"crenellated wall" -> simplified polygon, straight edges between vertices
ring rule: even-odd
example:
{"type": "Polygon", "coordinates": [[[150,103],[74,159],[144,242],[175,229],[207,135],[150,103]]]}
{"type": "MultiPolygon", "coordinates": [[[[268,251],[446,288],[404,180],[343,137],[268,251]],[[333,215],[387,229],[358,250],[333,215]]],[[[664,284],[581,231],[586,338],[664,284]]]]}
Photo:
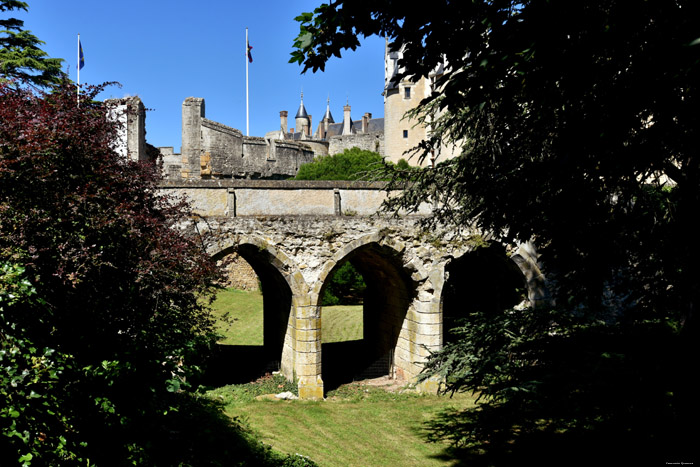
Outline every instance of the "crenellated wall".
{"type": "Polygon", "coordinates": [[[347,135],[343,135],[333,136],[329,138],[329,143],[328,154],[335,154],[341,153],[347,149],[351,149],[355,147],[364,150],[376,152],[383,156],[385,155],[384,144],[385,140],[383,132],[375,132],[371,133],[362,133],[347,135]]]}
{"type": "MultiPolygon", "coordinates": [[[[303,143],[273,140],[255,137],[246,137],[238,130],[205,118],[205,99],[190,97],[183,102],[182,111],[182,152],[180,156],[179,175],[172,165],[164,164],[164,173],[168,179],[185,179],[189,180],[242,178],[251,179],[283,179],[295,176],[301,164],[312,161],[314,156],[313,148],[303,143]]],[[[166,149],[162,154],[172,160],[171,153],[166,149]]]]}

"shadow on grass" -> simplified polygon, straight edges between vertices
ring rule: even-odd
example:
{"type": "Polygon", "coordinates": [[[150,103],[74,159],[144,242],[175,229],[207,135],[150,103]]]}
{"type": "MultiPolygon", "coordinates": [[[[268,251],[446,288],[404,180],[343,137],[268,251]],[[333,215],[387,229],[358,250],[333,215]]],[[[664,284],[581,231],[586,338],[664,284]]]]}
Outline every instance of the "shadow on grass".
{"type": "Polygon", "coordinates": [[[534,422],[523,424],[514,422],[522,419],[504,407],[485,406],[464,410],[449,409],[440,413],[424,425],[424,436],[431,442],[445,442],[449,445],[437,458],[453,465],[473,467],[531,465],[546,466],[665,465],[682,462],[693,463],[697,452],[690,449],[694,444],[694,429],[664,420],[648,419],[638,426],[610,421],[577,424],[576,420],[558,421],[537,419],[537,414],[532,414],[534,422]]]}
{"type": "Polygon", "coordinates": [[[270,351],[261,345],[235,345],[217,344],[215,351],[206,364],[206,370],[201,383],[207,386],[216,387],[232,384],[241,384],[256,380],[267,373],[279,370],[279,355],[271,355],[270,351]]]}
{"type": "Polygon", "coordinates": [[[221,405],[213,401],[184,394],[177,394],[175,401],[176,409],[139,425],[138,432],[131,432],[135,439],[148,440],[138,443],[144,447],[138,465],[169,466],[290,466],[315,465],[310,462],[303,462],[294,456],[289,456],[278,454],[256,439],[253,433],[238,419],[231,419],[223,413],[221,405]]]}
{"type": "Polygon", "coordinates": [[[342,385],[357,381],[389,375],[391,370],[391,352],[380,352],[364,339],[350,341],[322,343],[322,374],[326,391],[331,391],[337,389],[342,385]]]}

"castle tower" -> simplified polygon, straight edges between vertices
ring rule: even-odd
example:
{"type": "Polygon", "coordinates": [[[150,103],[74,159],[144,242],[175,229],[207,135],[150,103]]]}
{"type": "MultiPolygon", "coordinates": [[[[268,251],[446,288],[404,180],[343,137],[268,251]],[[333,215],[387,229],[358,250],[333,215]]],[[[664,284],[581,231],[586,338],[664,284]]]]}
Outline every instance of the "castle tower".
{"type": "Polygon", "coordinates": [[[286,111],[280,111],[280,129],[283,137],[288,131],[288,122],[287,124],[288,112],[286,111]]]}
{"type": "MultiPolygon", "coordinates": [[[[416,83],[405,79],[397,83],[395,79],[400,70],[398,63],[402,55],[401,51],[390,51],[388,41],[385,46],[384,124],[385,154],[388,160],[395,163],[402,158],[408,160],[411,165],[418,165],[417,155],[410,159],[410,154],[404,153],[417,146],[427,135],[427,129],[414,119],[404,119],[405,113],[418,105],[423,98],[428,96],[431,91],[429,81],[425,78],[420,78],[416,83]]],[[[431,162],[427,160],[420,165],[427,165],[431,162]]]]}
{"type": "Polygon", "coordinates": [[[301,94],[301,101],[300,106],[295,117],[296,130],[302,134],[302,138],[309,135],[310,125],[310,120],[304,105],[303,100],[303,91],[301,94]]]}
{"type": "Polygon", "coordinates": [[[327,133],[331,124],[335,123],[330,110],[330,100],[328,96],[327,101],[327,108],[325,113],[317,129],[316,138],[324,140],[326,139],[327,133]]]}
{"type": "Polygon", "coordinates": [[[330,110],[330,103],[329,105],[330,100],[328,96],[327,101],[327,107],[326,112],[323,118],[324,121],[329,124],[331,123],[335,123],[331,113],[330,110]]]}
{"type": "Polygon", "coordinates": [[[343,125],[342,135],[348,135],[352,134],[351,106],[347,103],[343,108],[344,112],[343,125]]]}

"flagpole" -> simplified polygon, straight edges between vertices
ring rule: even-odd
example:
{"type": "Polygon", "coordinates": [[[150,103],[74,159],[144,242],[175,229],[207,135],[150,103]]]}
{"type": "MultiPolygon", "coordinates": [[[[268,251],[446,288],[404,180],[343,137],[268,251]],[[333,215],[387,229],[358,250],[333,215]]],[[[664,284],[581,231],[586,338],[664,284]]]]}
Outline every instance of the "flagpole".
{"type": "Polygon", "coordinates": [[[77,103],[79,107],[80,101],[80,35],[78,32],[77,58],[77,103]]]}
{"type": "Polygon", "coordinates": [[[248,77],[249,55],[248,27],[246,28],[246,34],[245,53],[244,58],[245,56],[246,70],[246,136],[249,136],[249,93],[248,89],[249,83],[248,77]]]}

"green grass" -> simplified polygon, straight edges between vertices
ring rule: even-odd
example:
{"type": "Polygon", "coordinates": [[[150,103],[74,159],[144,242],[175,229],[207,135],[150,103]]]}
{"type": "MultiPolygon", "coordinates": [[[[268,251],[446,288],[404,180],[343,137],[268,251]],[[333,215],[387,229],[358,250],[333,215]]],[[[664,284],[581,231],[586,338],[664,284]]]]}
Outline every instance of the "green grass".
{"type": "Polygon", "coordinates": [[[212,306],[215,319],[217,333],[222,336],[218,343],[232,345],[263,345],[263,303],[261,291],[244,291],[233,289],[227,289],[218,293],[212,306]]]}
{"type": "Polygon", "coordinates": [[[338,306],[324,306],[321,313],[322,339],[322,343],[340,342],[354,340],[359,340],[363,338],[363,305],[342,305],[338,306]]]}
{"type": "MultiPolygon", "coordinates": [[[[216,329],[218,334],[222,336],[218,343],[232,345],[263,345],[263,299],[260,291],[244,291],[233,289],[227,289],[218,293],[213,306],[213,313],[216,320],[216,329]]],[[[362,339],[362,305],[350,305],[348,306],[331,306],[323,307],[322,314],[322,338],[324,343],[337,342],[362,339]]]]}
{"type": "MultiPolygon", "coordinates": [[[[283,401],[260,399],[260,395],[296,390],[295,386],[279,375],[243,385],[231,385],[208,391],[207,396],[224,404],[226,416],[245,422],[261,440],[280,452],[307,456],[322,466],[445,466],[451,463],[442,456],[448,445],[426,442],[425,424],[440,412],[449,408],[465,408],[473,405],[473,397],[461,395],[454,398],[408,393],[394,393],[378,388],[349,384],[329,393],[325,401],[283,401]]],[[[263,340],[262,299],[260,292],[249,292],[230,289],[219,293],[214,308],[218,329],[223,336],[222,343],[242,345],[261,345],[263,340]]],[[[327,306],[322,309],[322,329],[323,343],[362,339],[362,305],[349,306],[327,306]]]]}
{"type": "Polygon", "coordinates": [[[260,400],[245,396],[251,393],[250,385],[226,386],[209,392],[209,396],[225,403],[225,413],[229,416],[244,420],[263,442],[269,444],[277,451],[290,454],[298,453],[308,457],[322,466],[442,466],[451,465],[449,461],[441,457],[448,445],[426,442],[425,424],[431,420],[440,412],[449,408],[465,408],[473,405],[473,397],[462,395],[452,398],[433,395],[420,395],[412,393],[394,393],[353,383],[329,394],[326,401],[288,401],[260,400]]]}

